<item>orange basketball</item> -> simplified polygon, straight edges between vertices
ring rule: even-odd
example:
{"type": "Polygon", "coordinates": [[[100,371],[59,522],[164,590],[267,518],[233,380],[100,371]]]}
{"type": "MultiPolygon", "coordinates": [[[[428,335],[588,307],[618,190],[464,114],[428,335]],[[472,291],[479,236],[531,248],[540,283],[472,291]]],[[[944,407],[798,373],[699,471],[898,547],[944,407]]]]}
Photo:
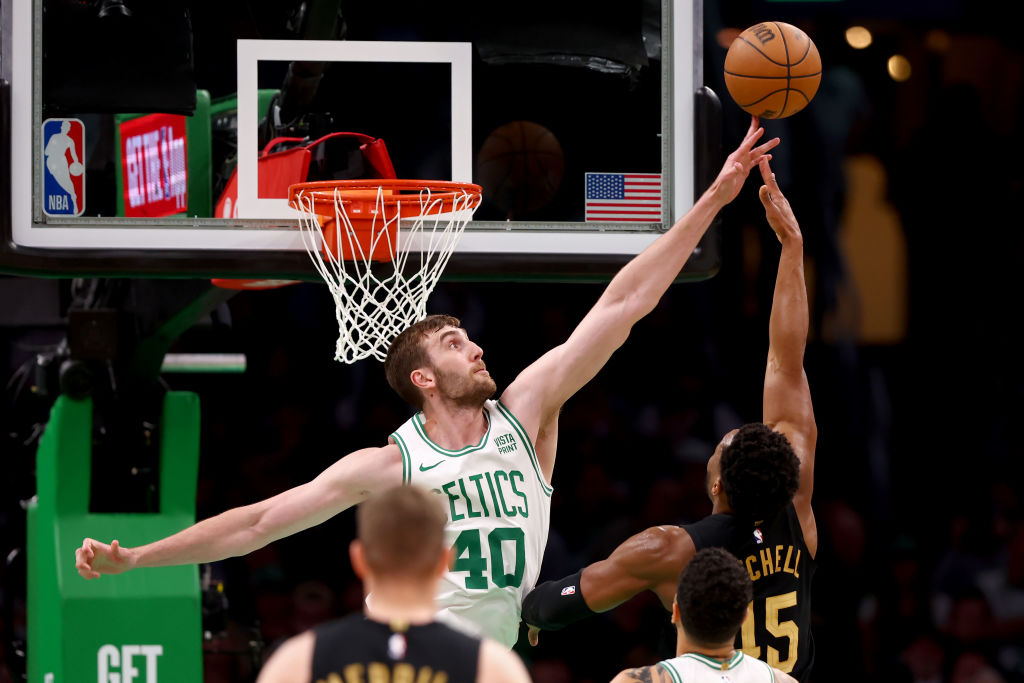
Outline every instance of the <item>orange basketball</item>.
{"type": "Polygon", "coordinates": [[[509,216],[516,216],[542,208],[550,202],[559,188],[563,177],[565,164],[562,147],[552,131],[533,121],[517,120],[500,126],[490,133],[481,146],[477,160],[477,181],[482,186],[484,195],[509,216]]]}
{"type": "Polygon", "coordinates": [[[763,118],[784,118],[798,112],[810,103],[818,89],[821,76],[821,60],[816,46],[802,30],[787,23],[771,21],[757,24],[745,30],[734,40],[727,53],[724,70],[727,89],[738,105],[747,112],[763,118]]]}

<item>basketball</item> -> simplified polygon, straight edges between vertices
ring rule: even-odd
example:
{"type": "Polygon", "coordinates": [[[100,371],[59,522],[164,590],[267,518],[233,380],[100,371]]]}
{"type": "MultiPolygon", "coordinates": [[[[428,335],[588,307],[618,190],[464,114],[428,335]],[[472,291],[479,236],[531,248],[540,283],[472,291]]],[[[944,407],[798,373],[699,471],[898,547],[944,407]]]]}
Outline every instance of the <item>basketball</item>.
{"type": "Polygon", "coordinates": [[[502,125],[490,133],[483,143],[477,157],[477,182],[482,186],[484,196],[506,213],[509,218],[541,208],[550,202],[560,186],[564,171],[563,149],[552,131],[535,122],[522,120],[502,125]]]}
{"type": "Polygon", "coordinates": [[[69,167],[69,173],[73,176],[77,176],[81,175],[84,171],[83,165],[79,162],[72,162],[69,167]]]}
{"type": "Polygon", "coordinates": [[[808,105],[818,91],[821,75],[821,61],[817,48],[807,34],[798,28],[787,23],[771,21],[757,24],[745,30],[733,41],[726,56],[724,69],[726,86],[732,98],[744,111],[762,118],[785,118],[798,112],[808,105]]]}

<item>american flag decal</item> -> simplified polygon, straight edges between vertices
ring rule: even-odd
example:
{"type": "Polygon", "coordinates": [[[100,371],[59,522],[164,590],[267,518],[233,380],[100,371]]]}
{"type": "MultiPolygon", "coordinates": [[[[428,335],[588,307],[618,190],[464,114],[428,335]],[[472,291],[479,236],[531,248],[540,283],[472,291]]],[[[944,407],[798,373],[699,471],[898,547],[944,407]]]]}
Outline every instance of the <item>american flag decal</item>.
{"type": "Polygon", "coordinates": [[[585,173],[585,221],[601,221],[660,222],[662,218],[661,174],[627,173],[585,173]]]}

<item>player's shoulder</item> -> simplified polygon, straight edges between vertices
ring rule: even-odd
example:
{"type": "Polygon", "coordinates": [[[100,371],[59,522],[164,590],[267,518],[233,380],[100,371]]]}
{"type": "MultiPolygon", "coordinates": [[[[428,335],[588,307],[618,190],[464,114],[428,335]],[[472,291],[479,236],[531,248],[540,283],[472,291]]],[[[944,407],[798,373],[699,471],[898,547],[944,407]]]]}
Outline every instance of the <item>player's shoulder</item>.
{"type": "Polygon", "coordinates": [[[355,613],[346,616],[326,621],[313,627],[311,630],[317,641],[329,642],[335,639],[342,639],[347,638],[350,634],[367,628],[367,620],[364,614],[360,613],[355,613]]]}
{"type": "Polygon", "coordinates": [[[695,522],[689,523],[682,526],[688,535],[697,551],[707,547],[721,547],[728,544],[734,535],[737,520],[734,515],[722,513],[716,513],[707,516],[695,522]]]}
{"type": "Polygon", "coordinates": [[[667,668],[660,663],[655,665],[622,670],[612,681],[612,683],[673,683],[673,679],[667,668]]]}
{"type": "Polygon", "coordinates": [[[312,676],[312,660],[316,641],[316,637],[313,631],[307,631],[290,638],[273,651],[261,670],[257,683],[285,683],[292,680],[309,680],[312,676]]]}
{"type": "Polygon", "coordinates": [[[526,668],[519,656],[497,642],[490,639],[485,638],[480,641],[477,680],[483,683],[529,683],[530,679],[526,668]]]}
{"type": "Polygon", "coordinates": [[[796,679],[789,675],[761,660],[741,652],[738,656],[743,663],[758,670],[762,670],[767,678],[762,680],[771,681],[775,683],[799,683],[796,679]]]}

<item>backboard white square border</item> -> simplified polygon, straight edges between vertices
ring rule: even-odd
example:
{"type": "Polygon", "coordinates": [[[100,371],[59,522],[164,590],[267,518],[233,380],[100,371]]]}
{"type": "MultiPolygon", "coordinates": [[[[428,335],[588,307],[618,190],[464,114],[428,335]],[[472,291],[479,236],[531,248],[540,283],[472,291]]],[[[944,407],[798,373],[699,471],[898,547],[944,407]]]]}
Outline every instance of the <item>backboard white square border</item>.
{"type": "MultiPolygon", "coordinates": [[[[452,179],[432,179],[472,182],[472,93],[471,70],[472,56],[471,43],[373,41],[247,40],[237,40],[238,155],[238,218],[243,219],[294,219],[296,215],[285,199],[262,199],[258,197],[258,119],[265,113],[257,111],[259,61],[285,61],[447,63],[451,65],[451,139],[452,179]]],[[[389,92],[389,84],[381,84],[381,91],[371,96],[393,97],[396,106],[402,106],[401,91],[389,92]]]]}

